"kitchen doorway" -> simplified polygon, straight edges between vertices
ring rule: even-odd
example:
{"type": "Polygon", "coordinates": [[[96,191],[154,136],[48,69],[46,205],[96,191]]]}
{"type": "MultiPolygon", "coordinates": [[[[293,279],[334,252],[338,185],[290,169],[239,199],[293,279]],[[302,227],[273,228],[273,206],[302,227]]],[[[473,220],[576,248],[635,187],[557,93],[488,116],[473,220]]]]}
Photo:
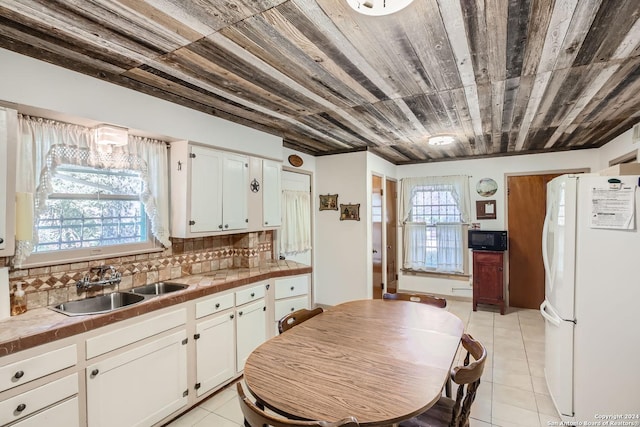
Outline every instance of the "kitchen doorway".
{"type": "Polygon", "coordinates": [[[372,295],[374,299],[381,299],[384,290],[383,267],[383,191],[383,178],[380,176],[372,175],[371,215],[372,239],[372,295]]]}
{"type": "MultiPolygon", "coordinates": [[[[313,225],[311,211],[311,177],[309,174],[284,170],[282,171],[282,191],[287,191],[285,190],[309,193],[308,204],[305,211],[309,212],[309,222],[311,225],[307,231],[308,235],[306,238],[309,242],[312,239],[311,232],[313,225]]],[[[312,250],[309,249],[305,251],[287,254],[281,254],[281,256],[285,256],[287,260],[292,260],[292,261],[307,265],[312,265],[312,250]]]]}
{"type": "Polygon", "coordinates": [[[545,294],[545,273],[542,258],[542,232],[546,210],[546,184],[557,176],[576,171],[567,171],[548,174],[543,174],[520,176],[507,176],[507,186],[508,208],[507,218],[509,237],[509,280],[508,305],[512,307],[538,309],[544,300],[545,294]]]}
{"type": "Polygon", "coordinates": [[[387,179],[386,182],[384,195],[386,208],[385,222],[386,224],[386,273],[387,277],[386,284],[386,292],[393,293],[397,292],[398,273],[397,266],[397,235],[398,231],[397,218],[397,182],[392,180],[387,179]]]}

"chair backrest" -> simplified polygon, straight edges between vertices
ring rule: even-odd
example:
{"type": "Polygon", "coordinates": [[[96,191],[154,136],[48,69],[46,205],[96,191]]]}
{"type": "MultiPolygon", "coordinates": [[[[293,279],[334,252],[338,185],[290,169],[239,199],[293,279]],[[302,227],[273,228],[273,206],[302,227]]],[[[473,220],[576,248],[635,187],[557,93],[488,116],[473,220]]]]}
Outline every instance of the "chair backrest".
{"type": "Polygon", "coordinates": [[[279,427],[358,427],[359,425],[356,419],[352,417],[346,418],[337,422],[315,421],[306,421],[292,420],[273,415],[261,409],[245,395],[244,391],[240,382],[237,382],[237,390],[241,408],[244,418],[244,423],[245,427],[264,427],[268,426],[279,427]]]}
{"type": "Polygon", "coordinates": [[[453,368],[451,374],[451,379],[457,384],[459,384],[455,403],[452,410],[451,426],[464,426],[468,425],[468,420],[472,403],[473,403],[483,370],[487,355],[486,349],[480,342],[475,340],[471,335],[464,334],[461,339],[463,347],[467,350],[467,354],[464,360],[464,365],[453,368]],[[474,361],[470,363],[470,357],[473,357],[474,361]],[[464,389],[466,386],[466,394],[464,389]]]}
{"type": "Polygon", "coordinates": [[[400,300],[417,302],[432,305],[441,308],[446,308],[447,303],[445,298],[443,298],[425,294],[403,293],[383,293],[383,299],[392,300],[400,300]]]}
{"type": "Polygon", "coordinates": [[[282,333],[303,322],[325,311],[320,307],[311,310],[305,309],[301,309],[288,314],[279,320],[278,325],[278,329],[280,333],[282,333]]]}

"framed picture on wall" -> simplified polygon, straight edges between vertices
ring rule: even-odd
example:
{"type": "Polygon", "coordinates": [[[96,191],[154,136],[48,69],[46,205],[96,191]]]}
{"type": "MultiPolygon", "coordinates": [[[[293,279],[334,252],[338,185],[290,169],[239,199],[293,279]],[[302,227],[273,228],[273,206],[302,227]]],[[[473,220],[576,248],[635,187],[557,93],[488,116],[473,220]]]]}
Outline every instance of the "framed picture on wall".
{"type": "Polygon", "coordinates": [[[340,204],[340,220],[353,220],[360,221],[359,212],[360,204],[340,204]]]}
{"type": "Polygon", "coordinates": [[[338,210],[338,203],[337,205],[338,194],[328,194],[326,195],[319,195],[320,201],[319,205],[319,209],[320,211],[327,210],[338,210]]]}
{"type": "Polygon", "coordinates": [[[477,200],[476,203],[476,215],[478,220],[487,219],[496,219],[496,200],[477,200]]]}

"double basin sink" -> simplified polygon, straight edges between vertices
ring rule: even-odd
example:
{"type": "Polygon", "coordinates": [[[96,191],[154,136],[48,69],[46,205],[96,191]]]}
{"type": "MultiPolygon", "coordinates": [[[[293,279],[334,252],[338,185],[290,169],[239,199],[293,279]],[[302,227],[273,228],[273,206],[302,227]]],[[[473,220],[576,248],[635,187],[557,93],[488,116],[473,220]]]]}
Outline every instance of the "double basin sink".
{"type": "Polygon", "coordinates": [[[146,285],[134,288],[126,292],[115,292],[105,295],[87,298],[82,300],[72,301],[48,307],[53,310],[71,316],[107,313],[122,308],[141,302],[149,298],[186,289],[189,285],[167,282],[159,282],[152,284],[146,285]]]}

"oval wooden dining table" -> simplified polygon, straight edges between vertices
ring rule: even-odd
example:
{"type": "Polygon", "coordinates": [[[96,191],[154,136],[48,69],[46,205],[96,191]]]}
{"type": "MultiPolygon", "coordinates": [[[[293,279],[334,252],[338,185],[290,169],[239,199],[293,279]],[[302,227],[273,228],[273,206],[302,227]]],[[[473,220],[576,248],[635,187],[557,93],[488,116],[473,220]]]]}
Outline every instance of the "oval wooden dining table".
{"type": "Polygon", "coordinates": [[[247,386],[258,402],[279,413],[296,419],[336,421],[349,416],[356,416],[361,426],[385,426],[411,418],[432,406],[440,396],[454,360],[464,327],[460,319],[448,311],[428,305],[408,301],[358,300],[331,307],[324,312],[263,343],[248,357],[244,370],[244,378],[247,386]]]}

